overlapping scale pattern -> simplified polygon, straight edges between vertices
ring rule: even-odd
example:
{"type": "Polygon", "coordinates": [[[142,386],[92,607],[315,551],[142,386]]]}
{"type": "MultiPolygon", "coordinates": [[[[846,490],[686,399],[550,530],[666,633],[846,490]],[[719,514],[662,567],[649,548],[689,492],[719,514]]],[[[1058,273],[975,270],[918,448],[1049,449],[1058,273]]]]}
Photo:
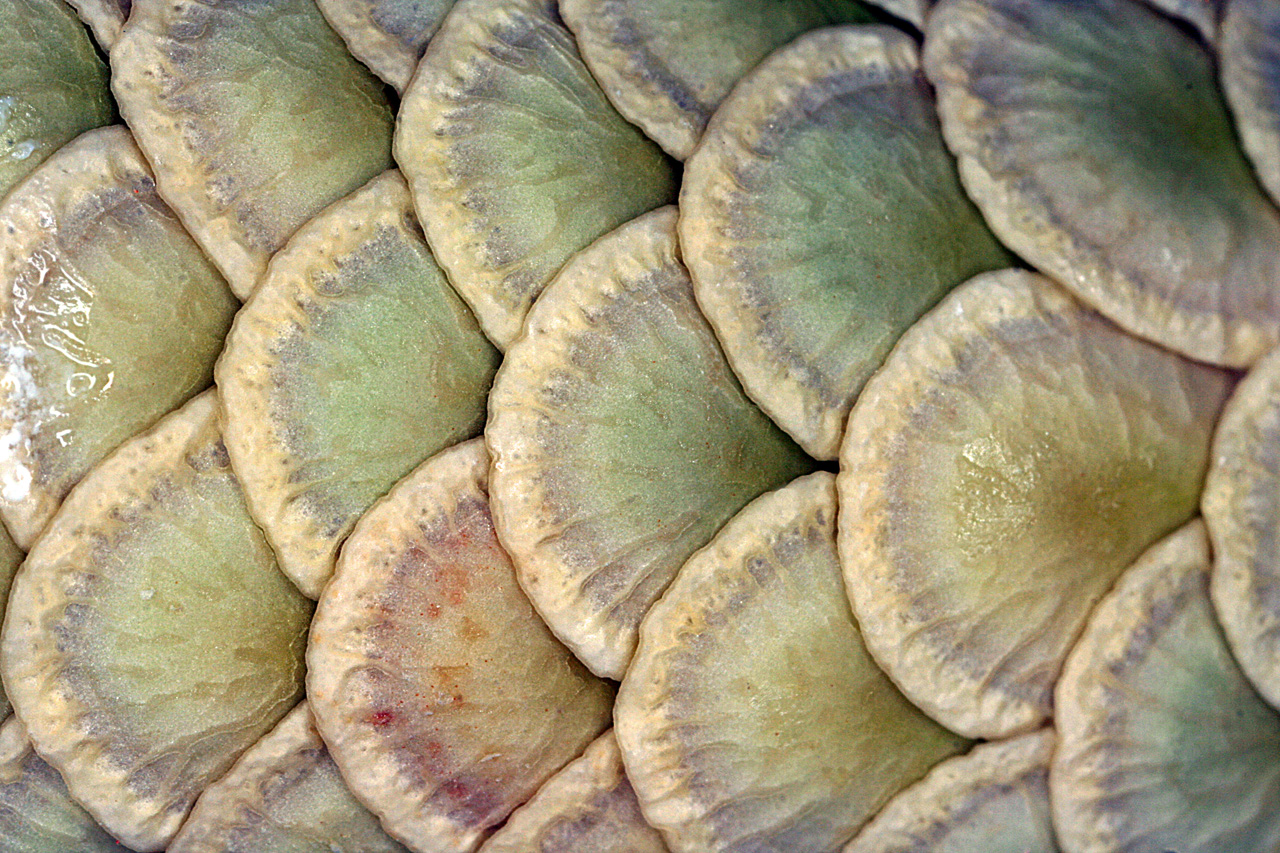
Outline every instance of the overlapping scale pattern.
{"type": "Polygon", "coordinates": [[[0,727],[0,851],[169,850],[173,853],[1028,853],[1280,853],[1280,617],[1276,442],[1280,280],[1280,11],[1265,0],[0,0],[0,591],[13,587],[0,635],[0,671],[15,714],[0,727]]]}

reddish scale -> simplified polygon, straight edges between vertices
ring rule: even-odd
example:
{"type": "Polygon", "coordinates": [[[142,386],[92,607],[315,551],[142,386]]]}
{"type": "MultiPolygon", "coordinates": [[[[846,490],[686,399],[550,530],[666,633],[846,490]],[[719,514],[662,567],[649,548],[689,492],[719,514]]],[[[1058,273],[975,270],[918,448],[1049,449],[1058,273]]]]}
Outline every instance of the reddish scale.
{"type": "Polygon", "coordinates": [[[432,798],[447,800],[446,813],[449,819],[463,825],[483,830],[495,827],[505,818],[503,798],[491,789],[481,780],[465,778],[453,778],[441,784],[432,798]]]}
{"type": "Polygon", "coordinates": [[[398,571],[417,579],[422,583],[433,585],[437,590],[423,597],[433,600],[428,606],[440,607],[434,602],[442,600],[453,607],[462,606],[472,585],[468,563],[455,557],[472,549],[471,537],[465,526],[461,529],[445,535],[432,535],[427,530],[426,548],[416,543],[399,560],[398,571]]]}
{"type": "Polygon", "coordinates": [[[489,781],[465,775],[447,776],[458,771],[449,764],[447,748],[437,740],[421,741],[420,751],[426,771],[424,780],[441,780],[430,800],[436,801],[444,800],[442,813],[460,824],[485,829],[495,826],[502,821],[503,798],[491,789],[489,781]]]}
{"type": "MultiPolygon", "coordinates": [[[[435,632],[448,631],[467,645],[490,638],[492,630],[465,610],[479,592],[488,589],[493,570],[510,570],[507,556],[497,543],[487,503],[465,501],[451,522],[442,520],[420,527],[421,538],[398,557],[393,570],[400,592],[380,602],[390,624],[422,625],[421,640],[428,643],[435,632]]],[[[431,798],[451,820],[482,831],[501,824],[512,804],[503,795],[503,779],[488,779],[465,770],[446,743],[428,730],[410,738],[413,771],[426,787],[437,785],[431,798]]],[[[425,676],[426,684],[389,683],[382,686],[369,724],[379,729],[391,726],[414,728],[414,722],[443,709],[455,710],[468,704],[465,688],[473,661],[447,665],[419,660],[420,650],[409,644],[387,644],[388,664],[425,676]],[[413,713],[398,713],[385,708],[405,700],[412,694],[413,713]]]]}
{"type": "Polygon", "coordinates": [[[471,792],[465,783],[460,780],[452,779],[443,783],[439,789],[442,794],[454,800],[462,800],[469,796],[471,792]]]}

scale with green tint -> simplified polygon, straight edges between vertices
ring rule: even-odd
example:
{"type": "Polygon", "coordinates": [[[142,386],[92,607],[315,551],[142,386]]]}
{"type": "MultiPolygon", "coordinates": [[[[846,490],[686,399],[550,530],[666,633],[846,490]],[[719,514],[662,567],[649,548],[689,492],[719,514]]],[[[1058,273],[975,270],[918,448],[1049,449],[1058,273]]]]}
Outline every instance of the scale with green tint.
{"type": "Polygon", "coordinates": [[[1050,793],[1056,828],[1065,850],[1130,852],[1175,849],[1183,853],[1253,853],[1280,847],[1280,715],[1253,690],[1234,661],[1212,611],[1208,591],[1211,552],[1203,524],[1196,520],[1153,546],[1121,578],[1116,588],[1099,606],[1065,666],[1055,694],[1059,740],[1050,772],[1050,793]]]}
{"type": "Polygon", "coordinates": [[[447,18],[404,98],[396,135],[396,156],[410,184],[431,247],[454,285],[473,308],[490,339],[504,350],[519,336],[528,307],[569,257],[618,225],[674,199],[678,182],[671,165],[658,148],[617,114],[581,60],[572,37],[549,0],[471,0],[447,18]]]}
{"type": "Polygon", "coordinates": [[[112,84],[122,112],[156,172],[160,193],[176,211],[243,300],[251,292],[268,259],[301,224],[390,166],[392,115],[382,86],[347,50],[310,0],[212,4],[137,0],[127,30],[112,52],[112,84]]]}
{"type": "Polygon", "coordinates": [[[961,189],[953,161],[943,145],[930,92],[919,71],[915,44],[908,36],[886,27],[845,27],[806,35],[777,53],[743,80],[717,113],[698,152],[689,160],[681,200],[680,232],[698,300],[750,396],[816,458],[835,459],[851,403],[903,331],[950,289],[980,271],[1009,265],[1014,258],[997,243],[961,189]]]}
{"type": "Polygon", "coordinates": [[[1280,471],[1280,353],[1272,353],[1260,360],[1244,378],[1229,401],[1216,429],[1211,464],[1201,501],[1202,512],[1213,544],[1214,560],[1211,590],[1215,611],[1234,654],[1248,678],[1266,699],[1280,708],[1280,584],[1280,544],[1276,521],[1280,516],[1280,492],[1277,488],[1280,471]]]}
{"type": "Polygon", "coordinates": [[[1051,822],[1048,782],[1049,760],[1056,741],[1052,728],[1021,736],[978,745],[970,753],[941,762],[924,779],[896,796],[844,849],[845,853],[1059,853],[1051,822]]]}
{"type": "Polygon", "coordinates": [[[7,853],[121,853],[125,849],[98,825],[70,796],[60,775],[33,751],[25,729],[17,717],[10,716],[0,728],[0,844],[7,853]]]}
{"type": "Polygon", "coordinates": [[[30,545],[71,488],[112,449],[211,384],[213,366],[237,304],[227,285],[158,196],[146,165],[124,128],[115,127],[91,131],[59,151],[15,188],[0,208],[0,225],[7,234],[0,248],[0,350],[6,362],[0,380],[0,428],[5,436],[0,453],[0,511],[19,544],[30,545]]]}
{"type": "Polygon", "coordinates": [[[513,557],[524,587],[547,623],[599,675],[620,678],[634,647],[637,625],[685,560],[752,498],[811,469],[813,463],[743,394],[705,320],[697,310],[688,274],[677,258],[674,208],[663,208],[627,224],[573,259],[531,311],[525,337],[511,350],[494,383],[486,438],[495,457],[493,496],[498,536],[513,557]]]}
{"type": "Polygon", "coordinates": [[[114,835],[138,851],[161,850],[171,838],[199,793],[295,704],[302,694],[303,650],[312,607],[278,570],[266,540],[250,519],[217,431],[215,401],[209,392],[110,455],[81,485],[33,549],[13,589],[0,647],[0,660],[13,704],[43,756],[61,772],[74,796],[114,835]]]}
{"type": "Polygon", "coordinates": [[[614,691],[582,667],[536,615],[493,531],[487,495],[489,456],[478,438],[449,449],[426,461],[362,518],[344,548],[335,574],[320,600],[308,650],[308,695],[321,733],[352,790],[378,815],[384,826],[414,849],[443,853],[469,853],[608,726],[614,691]]]}
{"type": "Polygon", "coordinates": [[[348,790],[314,726],[307,702],[300,703],[271,731],[245,753],[229,773],[206,789],[188,820],[167,849],[167,853],[398,853],[410,853],[381,829],[376,818],[348,790]]]}
{"type": "Polygon", "coordinates": [[[279,255],[237,321],[217,370],[231,458],[242,478],[250,506],[277,551],[283,569],[310,597],[316,597],[331,573],[338,548],[359,515],[429,455],[479,433],[484,422],[486,397],[499,357],[435,263],[414,220],[407,188],[398,174],[390,171],[305,226],[279,255]]]}
{"type": "Polygon", "coordinates": [[[1126,334],[1040,275],[1012,270],[979,276],[955,291],[908,331],[853,408],[841,455],[841,549],[850,595],[871,651],[913,701],[951,728],[973,736],[998,737],[1032,729],[1048,717],[1058,669],[1091,608],[1125,567],[1149,544],[1196,513],[1211,432],[1234,379],[1228,372],[1190,361],[1126,334]]]}
{"type": "Polygon", "coordinates": [[[578,39],[584,58],[620,112],[640,127],[674,157],[683,160],[691,154],[713,112],[737,81],[770,53],[808,30],[839,24],[875,22],[883,17],[876,9],[854,0],[605,0],[567,0],[562,13],[578,39]]]}
{"type": "Polygon", "coordinates": [[[956,0],[939,7],[928,20],[924,54],[926,73],[937,88],[942,125],[971,195],[999,237],[1033,265],[1057,279],[1125,329],[1201,360],[1244,367],[1280,340],[1280,297],[1270,285],[1280,274],[1280,214],[1271,206],[1237,143],[1224,100],[1217,87],[1213,58],[1199,41],[1159,13],[1134,0],[1047,0],[1030,4],[1007,0],[956,0]]]}
{"type": "Polygon", "coordinates": [[[110,123],[115,112],[108,87],[108,70],[98,57],[88,36],[69,7],[59,0],[0,0],[0,47],[6,59],[0,67],[0,199],[17,182],[61,146],[86,130],[110,123]]]}
{"type": "Polygon", "coordinates": [[[619,690],[615,719],[624,761],[646,816],[664,835],[672,851],[834,850],[896,792],[923,775],[934,763],[963,749],[964,741],[927,718],[901,695],[866,651],[845,595],[835,543],[836,494],[833,475],[817,472],[756,500],[726,525],[705,549],[693,556],[643,622],[639,647],[619,690]]]}

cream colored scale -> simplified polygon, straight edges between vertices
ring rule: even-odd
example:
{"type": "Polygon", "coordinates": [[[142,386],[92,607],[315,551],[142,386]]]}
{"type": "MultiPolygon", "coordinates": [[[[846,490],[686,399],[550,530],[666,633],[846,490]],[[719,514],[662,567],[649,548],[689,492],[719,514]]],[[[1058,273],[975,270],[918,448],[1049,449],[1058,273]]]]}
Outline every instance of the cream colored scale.
{"type": "Polygon", "coordinates": [[[0,349],[0,512],[19,545],[30,546],[70,489],[111,450],[210,385],[213,366],[238,303],[224,281],[158,194],[151,172],[126,129],[117,126],[88,132],[64,147],[13,190],[0,209],[0,349]]]}
{"type": "Polygon", "coordinates": [[[545,783],[531,800],[514,812],[503,827],[481,848],[480,853],[525,853],[536,849],[540,853],[574,853],[579,850],[597,853],[669,853],[660,834],[646,822],[622,764],[620,750],[611,730],[593,742],[582,755],[545,783]]]}
{"type": "Polygon", "coordinates": [[[500,357],[432,258],[412,210],[408,189],[397,171],[381,175],[304,226],[275,258],[254,295],[237,317],[216,370],[229,453],[252,511],[276,551],[282,568],[307,596],[317,598],[330,575],[341,544],[362,512],[428,456],[479,433],[484,423],[486,397],[500,357]]]}
{"type": "Polygon", "coordinates": [[[374,816],[350,794],[316,729],[308,704],[304,701],[241,757],[227,775],[205,789],[190,817],[167,849],[167,853],[410,853],[407,849],[387,836],[374,816]]]}
{"type": "Polygon", "coordinates": [[[1059,743],[1052,760],[1049,781],[1055,825],[1064,850],[1074,853],[1142,853],[1175,849],[1181,853],[1269,853],[1280,850],[1280,715],[1254,691],[1233,659],[1213,613],[1209,597],[1210,548],[1203,524],[1197,519],[1159,542],[1141,556],[1100,604],[1067,661],[1054,694],[1059,743]]]}
{"type": "Polygon", "coordinates": [[[939,726],[907,701],[869,655],[846,599],[835,545],[836,495],[833,475],[817,472],[754,500],[684,565],[673,584],[644,620],[636,656],[621,685],[615,710],[616,731],[626,770],[646,816],[676,853],[716,853],[747,850],[831,851],[839,848],[898,791],[922,777],[933,764],[964,749],[963,739],[939,726]]]}
{"type": "Polygon", "coordinates": [[[577,45],[552,0],[461,0],[441,25],[403,97],[395,138],[396,159],[412,189],[415,205],[434,254],[493,342],[504,351],[520,336],[528,307],[571,256],[618,225],[674,199],[679,184],[669,159],[613,108],[579,55],[577,45]]]}
{"type": "Polygon", "coordinates": [[[957,289],[907,332],[853,408],[841,455],[841,557],[850,596],[871,652],[912,700],[949,727],[976,737],[1002,737],[1041,727],[1052,711],[1051,694],[1060,666],[1093,606],[1130,562],[1151,543],[1195,514],[1208,462],[1210,435],[1235,378],[1230,373],[1187,359],[1127,334],[1048,280],[1027,271],[1013,270],[981,275],[957,289]]]}
{"type": "Polygon", "coordinates": [[[438,29],[444,17],[454,5],[454,0],[317,0],[317,5],[333,27],[343,38],[350,52],[398,92],[404,92],[430,39],[438,29]]]}
{"type": "Polygon", "coordinates": [[[814,463],[746,397],[694,300],[692,284],[677,251],[675,208],[663,208],[617,229],[570,262],[531,310],[525,336],[511,348],[494,384],[485,436],[494,458],[492,497],[497,534],[512,556],[525,591],[556,634],[598,675],[621,679],[634,650],[640,622],[688,557],[755,496],[812,469],[814,463]]]}
{"type": "Polygon", "coordinates": [[[136,0],[123,34],[111,51],[112,85],[122,114],[155,171],[160,195],[172,206],[242,300],[251,293],[270,256],[305,222],[389,167],[392,115],[383,86],[350,54],[311,0],[209,0],[136,0]]]}
{"type": "Polygon", "coordinates": [[[0,667],[13,704],[41,755],[62,774],[73,797],[114,835],[138,851],[159,851],[172,839],[198,795],[298,702],[302,695],[303,653],[312,606],[278,569],[266,539],[250,519],[218,430],[214,394],[208,392],[117,449],[78,486],[30,554],[14,584],[0,642],[0,667]]]}
{"type": "Polygon", "coordinates": [[[71,798],[60,775],[33,751],[22,723],[12,715],[0,728],[0,848],[8,853],[126,853],[125,848],[104,830],[71,798]]]}
{"type": "Polygon", "coordinates": [[[1033,266],[1058,281],[1126,330],[1201,361],[1244,368],[1280,341],[1280,292],[1270,284],[1280,276],[1280,215],[1262,189],[1240,147],[1216,77],[1215,59],[1200,39],[1164,15],[1136,0],[941,0],[926,23],[924,70],[936,89],[944,136],[958,159],[964,185],[998,237],[1033,266]]]}

